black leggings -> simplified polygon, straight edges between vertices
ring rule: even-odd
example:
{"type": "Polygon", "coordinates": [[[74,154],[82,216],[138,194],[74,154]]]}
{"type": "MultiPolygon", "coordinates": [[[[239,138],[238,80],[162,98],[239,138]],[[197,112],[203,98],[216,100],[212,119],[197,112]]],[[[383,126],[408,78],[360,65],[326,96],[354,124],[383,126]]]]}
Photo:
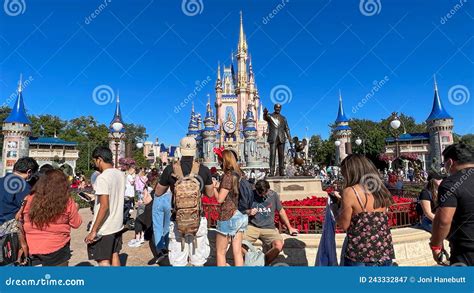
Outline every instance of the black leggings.
{"type": "Polygon", "coordinates": [[[135,232],[136,233],[144,232],[145,231],[145,227],[141,221],[137,219],[135,222],[135,228],[134,226],[135,232]]]}

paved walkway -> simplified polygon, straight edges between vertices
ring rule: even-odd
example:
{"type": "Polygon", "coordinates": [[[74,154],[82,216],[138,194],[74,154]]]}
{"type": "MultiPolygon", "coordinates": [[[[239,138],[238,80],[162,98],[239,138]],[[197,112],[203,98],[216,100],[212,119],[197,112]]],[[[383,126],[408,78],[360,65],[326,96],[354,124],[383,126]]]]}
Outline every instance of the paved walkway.
{"type": "MultiPolygon", "coordinates": [[[[87,235],[87,225],[92,219],[92,214],[89,208],[82,208],[79,212],[82,218],[83,222],[79,229],[73,229],[71,235],[71,244],[72,256],[69,265],[72,266],[93,266],[97,265],[95,261],[89,261],[88,259],[86,245],[83,241],[87,235]]],[[[131,248],[127,246],[128,241],[134,238],[134,231],[128,231],[123,234],[123,243],[120,256],[122,265],[131,266],[147,266],[149,261],[153,258],[147,241],[141,247],[135,248],[131,248]]]]}

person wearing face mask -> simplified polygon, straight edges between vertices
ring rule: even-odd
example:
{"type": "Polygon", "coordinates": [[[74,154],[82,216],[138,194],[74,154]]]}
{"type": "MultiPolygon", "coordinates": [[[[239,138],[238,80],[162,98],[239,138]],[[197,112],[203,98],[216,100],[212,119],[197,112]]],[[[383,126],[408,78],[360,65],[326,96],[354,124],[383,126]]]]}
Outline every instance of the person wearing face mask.
{"type": "Polygon", "coordinates": [[[444,164],[446,171],[450,174],[440,185],[438,191],[438,203],[439,205],[434,218],[432,236],[430,244],[434,260],[440,264],[444,264],[443,255],[445,255],[442,241],[446,238],[449,242],[451,255],[449,260],[451,265],[456,264],[461,265],[474,266],[474,147],[463,143],[459,143],[448,146],[443,152],[444,164]]]}
{"type": "Polygon", "coordinates": [[[28,181],[29,181],[38,170],[39,166],[37,162],[32,157],[23,157],[16,162],[13,169],[13,173],[8,174],[0,179],[0,233],[3,231],[8,230],[6,226],[17,226],[15,225],[11,225],[14,221],[15,215],[20,209],[24,198],[30,193],[31,187],[28,181]]]}

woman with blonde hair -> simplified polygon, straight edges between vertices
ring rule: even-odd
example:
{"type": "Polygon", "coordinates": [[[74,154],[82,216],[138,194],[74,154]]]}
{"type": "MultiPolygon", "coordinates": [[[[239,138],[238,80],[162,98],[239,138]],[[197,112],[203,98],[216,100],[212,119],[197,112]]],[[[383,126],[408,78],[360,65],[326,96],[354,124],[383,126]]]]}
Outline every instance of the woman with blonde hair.
{"type": "Polygon", "coordinates": [[[229,242],[231,242],[235,266],[243,266],[242,243],[243,233],[246,229],[248,224],[248,216],[243,214],[238,210],[239,188],[239,182],[243,174],[237,163],[236,156],[231,150],[224,150],[217,153],[220,165],[224,173],[219,184],[216,182],[214,191],[216,199],[220,204],[218,211],[219,217],[217,224],[216,244],[217,266],[226,266],[226,254],[229,242]]]}
{"type": "Polygon", "coordinates": [[[342,193],[341,206],[338,212],[337,218],[337,222],[340,227],[346,231],[347,248],[343,253],[345,266],[390,266],[395,257],[391,234],[389,225],[387,212],[389,207],[393,204],[393,200],[392,196],[383,183],[377,170],[372,162],[368,160],[365,156],[357,154],[353,154],[346,157],[341,164],[341,174],[344,178],[344,189],[342,193]]]}

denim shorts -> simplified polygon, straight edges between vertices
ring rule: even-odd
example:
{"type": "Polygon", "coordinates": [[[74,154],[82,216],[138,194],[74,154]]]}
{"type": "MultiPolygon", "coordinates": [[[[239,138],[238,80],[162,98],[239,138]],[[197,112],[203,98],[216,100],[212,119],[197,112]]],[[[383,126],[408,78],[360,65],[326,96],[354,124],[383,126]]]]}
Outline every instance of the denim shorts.
{"type": "Polygon", "coordinates": [[[243,214],[239,211],[237,210],[232,217],[232,218],[226,221],[219,221],[218,220],[216,229],[218,233],[222,234],[226,236],[234,236],[239,232],[243,232],[247,229],[248,221],[248,216],[243,214]]]}

